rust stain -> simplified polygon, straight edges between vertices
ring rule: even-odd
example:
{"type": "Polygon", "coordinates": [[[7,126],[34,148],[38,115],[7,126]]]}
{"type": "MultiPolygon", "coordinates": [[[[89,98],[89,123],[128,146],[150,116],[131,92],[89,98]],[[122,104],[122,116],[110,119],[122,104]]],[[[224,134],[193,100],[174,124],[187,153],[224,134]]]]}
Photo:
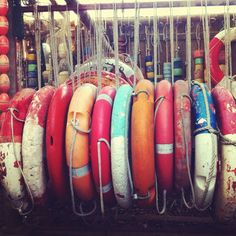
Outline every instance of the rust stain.
{"type": "Polygon", "coordinates": [[[21,161],[15,161],[13,167],[15,168],[19,168],[21,165],[22,167],[22,165],[21,161]]]}

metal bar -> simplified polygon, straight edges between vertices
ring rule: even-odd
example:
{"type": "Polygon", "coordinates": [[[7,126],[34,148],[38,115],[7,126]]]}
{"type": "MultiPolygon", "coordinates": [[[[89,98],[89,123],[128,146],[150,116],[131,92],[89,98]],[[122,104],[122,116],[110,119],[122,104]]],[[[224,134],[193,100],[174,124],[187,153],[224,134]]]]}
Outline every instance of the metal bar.
{"type": "MultiPolygon", "coordinates": [[[[68,4],[68,6],[64,5],[52,5],[52,11],[61,11],[72,10],[76,10],[76,7],[74,3],[72,4],[68,4]]],[[[135,3],[117,3],[117,9],[134,9],[135,7],[135,3]]],[[[94,4],[79,4],[79,12],[90,10],[94,10],[94,4]]],[[[99,5],[101,10],[109,10],[113,9],[113,4],[111,3],[102,3],[97,5],[99,8],[99,5]]],[[[146,2],[144,3],[140,2],[140,9],[149,8],[153,8],[153,2],[146,2]]],[[[186,7],[186,1],[173,1],[173,6],[176,7],[186,7]]],[[[157,2],[157,7],[165,7],[169,8],[169,1],[165,1],[167,2],[157,2]]],[[[22,7],[22,11],[25,12],[33,12],[33,7],[29,6],[25,7],[22,7]]],[[[38,11],[40,12],[44,12],[48,11],[48,6],[38,6],[38,11]]],[[[192,6],[201,6],[201,1],[199,0],[192,0],[192,6]]],[[[236,1],[232,0],[231,2],[230,0],[230,5],[236,5],[236,1]]],[[[207,5],[210,6],[216,6],[216,3],[215,5],[213,0],[212,2],[207,5]]],[[[221,5],[225,5],[223,0],[221,4],[217,1],[217,6],[221,5]]]]}

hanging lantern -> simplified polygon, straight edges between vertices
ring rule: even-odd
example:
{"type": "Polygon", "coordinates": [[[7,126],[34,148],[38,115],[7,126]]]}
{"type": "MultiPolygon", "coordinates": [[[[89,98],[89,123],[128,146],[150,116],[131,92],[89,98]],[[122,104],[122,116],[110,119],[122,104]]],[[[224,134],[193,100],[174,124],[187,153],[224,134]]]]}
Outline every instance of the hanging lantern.
{"type": "Polygon", "coordinates": [[[7,37],[3,35],[1,35],[0,38],[0,54],[4,54],[6,55],[8,53],[9,49],[9,41],[7,37]]]}
{"type": "Polygon", "coordinates": [[[8,19],[4,16],[0,16],[0,35],[6,35],[8,31],[9,27],[8,19]]]}
{"type": "Polygon", "coordinates": [[[0,92],[5,93],[7,93],[9,91],[10,87],[10,80],[7,74],[1,74],[0,77],[0,92]]]}
{"type": "Polygon", "coordinates": [[[0,73],[7,73],[9,70],[9,60],[7,56],[5,55],[0,55],[0,73]]]}
{"type": "Polygon", "coordinates": [[[6,0],[0,0],[0,16],[6,16],[8,11],[8,1],[6,0]]]}
{"type": "Polygon", "coordinates": [[[9,101],[10,99],[7,93],[1,93],[0,96],[0,111],[4,112],[8,109],[9,105],[9,101]]]}

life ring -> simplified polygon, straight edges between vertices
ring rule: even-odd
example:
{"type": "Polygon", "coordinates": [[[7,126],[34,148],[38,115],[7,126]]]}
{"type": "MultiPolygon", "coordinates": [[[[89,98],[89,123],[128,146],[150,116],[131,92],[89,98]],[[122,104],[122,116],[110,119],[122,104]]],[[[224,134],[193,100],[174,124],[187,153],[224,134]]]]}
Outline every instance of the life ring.
{"type": "Polygon", "coordinates": [[[1,152],[0,159],[0,176],[2,185],[14,207],[18,209],[20,213],[27,212],[30,204],[27,199],[27,194],[22,173],[22,158],[21,156],[22,138],[24,122],[28,108],[35,92],[35,90],[31,89],[23,89],[16,93],[10,102],[9,109],[6,111],[4,119],[2,122],[0,140],[0,148],[1,152]]]}
{"type": "MultiPolygon", "coordinates": [[[[224,30],[220,32],[215,36],[213,38],[210,42],[209,49],[211,50],[209,51],[210,63],[211,81],[213,86],[217,85],[218,83],[226,78],[223,71],[220,69],[219,62],[219,58],[220,52],[224,45],[227,31],[225,30],[224,30]]],[[[229,37],[230,42],[236,40],[236,27],[229,29],[229,34],[228,39],[229,37]]]]}
{"type": "Polygon", "coordinates": [[[189,172],[191,169],[191,155],[192,151],[191,130],[191,104],[189,90],[187,81],[179,80],[174,83],[174,130],[175,136],[174,140],[175,160],[175,188],[180,191],[180,190],[188,188],[190,183],[189,180],[189,172]]]}
{"type": "Polygon", "coordinates": [[[65,141],[65,133],[68,109],[73,93],[72,87],[64,84],[57,88],[52,98],[48,112],[46,130],[46,151],[48,172],[53,194],[55,197],[61,201],[65,201],[68,197],[69,193],[69,184],[68,173],[66,164],[65,141]]]}
{"type": "Polygon", "coordinates": [[[131,157],[129,152],[130,136],[129,137],[130,129],[130,120],[132,100],[132,94],[133,90],[131,86],[127,84],[128,85],[123,85],[118,88],[115,99],[112,112],[111,131],[111,160],[112,174],[112,178],[114,189],[115,196],[118,203],[122,208],[129,208],[132,203],[132,179],[130,167],[130,162],[131,157]]]}
{"type": "Polygon", "coordinates": [[[220,139],[221,139],[220,145],[221,149],[221,161],[219,177],[217,183],[217,185],[215,211],[218,220],[223,222],[228,221],[228,222],[233,221],[236,211],[236,200],[235,196],[236,186],[236,165],[235,161],[236,153],[236,146],[232,144],[236,142],[236,104],[234,99],[232,95],[228,90],[220,86],[216,86],[212,91],[212,93],[216,107],[218,122],[221,135],[220,139]]]}
{"type": "Polygon", "coordinates": [[[89,138],[92,109],[96,98],[96,94],[97,88],[92,84],[88,84],[86,83],[77,88],[73,95],[70,103],[67,117],[66,134],[66,154],[67,164],[70,169],[70,177],[72,180],[73,187],[73,191],[80,200],[85,201],[89,201],[93,199],[95,195],[94,185],[90,166],[89,143],[89,138]]]}
{"type": "MultiPolygon", "coordinates": [[[[89,83],[94,85],[97,86],[98,86],[98,78],[97,71],[89,71],[85,72],[82,72],[79,79],[76,73],[76,72],[71,75],[70,79],[66,80],[66,82],[65,83],[72,86],[74,84],[75,87],[78,87],[79,84],[89,83]]],[[[115,74],[106,71],[102,71],[101,76],[102,76],[101,81],[101,87],[110,86],[116,87],[116,78],[115,74]]],[[[119,81],[120,85],[129,83],[124,79],[119,77],[119,81]]]]}
{"type": "Polygon", "coordinates": [[[191,97],[193,102],[194,118],[193,116],[194,124],[195,153],[194,188],[195,200],[195,207],[200,210],[205,210],[211,205],[213,198],[216,182],[217,165],[218,157],[217,143],[215,111],[213,103],[212,97],[205,84],[199,83],[195,81],[192,87],[191,92],[191,97]]]}
{"type": "Polygon", "coordinates": [[[146,80],[142,80],[138,82],[135,88],[133,102],[131,120],[131,141],[132,163],[132,172],[133,176],[135,193],[134,197],[138,199],[138,203],[142,206],[149,206],[153,204],[155,199],[155,174],[154,151],[154,85],[150,81],[146,80]]]}
{"type": "Polygon", "coordinates": [[[157,85],[155,92],[156,97],[155,104],[155,152],[156,168],[158,187],[161,193],[165,191],[171,192],[173,188],[174,164],[174,160],[173,149],[174,143],[173,112],[173,95],[172,86],[170,82],[166,80],[161,80],[157,85]]]}
{"type": "MultiPolygon", "coordinates": [[[[100,193],[100,200],[106,203],[110,203],[114,202],[114,195],[112,183],[111,170],[111,165],[110,142],[110,134],[111,118],[113,101],[116,93],[116,88],[108,86],[101,89],[95,103],[93,111],[92,123],[91,128],[91,161],[93,177],[96,188],[98,193],[100,193]]],[[[103,202],[101,204],[101,209],[102,207],[103,202]]]]}
{"type": "Polygon", "coordinates": [[[27,182],[32,194],[36,204],[45,204],[47,198],[46,194],[47,188],[47,179],[45,153],[45,138],[46,126],[47,114],[51,99],[54,93],[54,87],[50,86],[45,86],[36,92],[28,109],[26,117],[23,131],[22,144],[22,151],[23,169],[25,176],[27,182]]]}

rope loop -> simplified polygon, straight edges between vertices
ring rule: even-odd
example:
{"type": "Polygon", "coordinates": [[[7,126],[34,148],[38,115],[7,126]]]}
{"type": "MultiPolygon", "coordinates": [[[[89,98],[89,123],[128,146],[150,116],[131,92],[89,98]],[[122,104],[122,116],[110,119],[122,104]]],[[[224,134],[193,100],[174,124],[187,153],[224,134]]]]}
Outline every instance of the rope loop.
{"type": "Polygon", "coordinates": [[[79,124],[78,120],[75,120],[75,122],[72,118],[71,123],[71,124],[74,130],[80,133],[85,134],[89,134],[91,132],[91,128],[87,130],[83,130],[78,127],[79,125],[79,124]]]}
{"type": "Polygon", "coordinates": [[[14,111],[18,113],[19,113],[19,110],[13,107],[6,109],[9,110],[12,117],[18,121],[23,123],[26,121],[17,117],[16,116],[14,113],[14,111]]]}
{"type": "Polygon", "coordinates": [[[149,94],[147,90],[139,90],[139,91],[135,93],[134,91],[132,94],[132,96],[136,96],[135,97],[142,93],[146,94],[149,98],[149,94]]]}
{"type": "Polygon", "coordinates": [[[221,132],[217,132],[219,133],[220,141],[222,144],[227,145],[231,145],[236,146],[236,141],[230,140],[232,139],[226,138],[221,132]]]}
{"type": "Polygon", "coordinates": [[[133,194],[133,198],[136,200],[146,200],[150,198],[150,192],[148,191],[145,195],[141,195],[137,193],[133,194]]]}

